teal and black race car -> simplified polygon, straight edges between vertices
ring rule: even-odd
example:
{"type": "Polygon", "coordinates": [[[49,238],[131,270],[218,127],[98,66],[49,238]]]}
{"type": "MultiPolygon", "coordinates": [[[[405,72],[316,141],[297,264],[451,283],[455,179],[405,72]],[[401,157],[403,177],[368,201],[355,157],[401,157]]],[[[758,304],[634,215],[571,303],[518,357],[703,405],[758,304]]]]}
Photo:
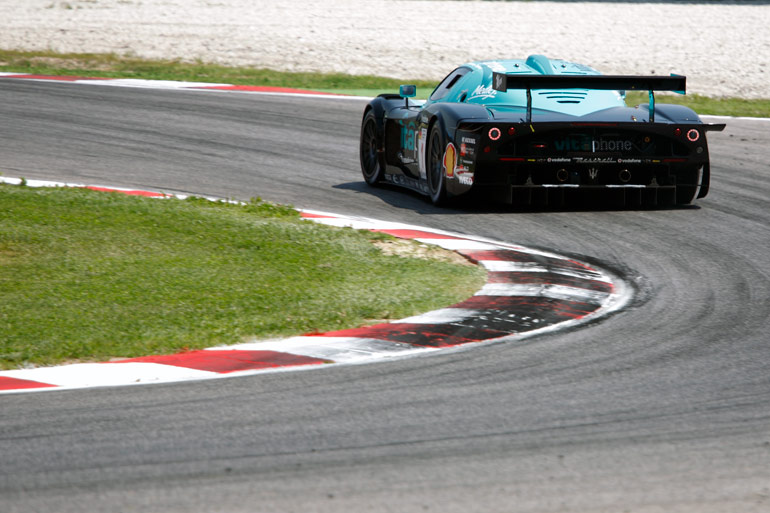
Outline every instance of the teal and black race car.
{"type": "Polygon", "coordinates": [[[533,55],[525,60],[472,62],[458,67],[442,80],[426,101],[414,101],[415,86],[402,86],[399,94],[383,94],[369,102],[364,111],[360,141],[360,162],[365,181],[371,185],[383,182],[406,187],[427,195],[437,205],[472,193],[492,201],[522,205],[566,204],[573,198],[613,199],[629,206],[687,204],[708,194],[710,173],[706,132],[724,130],[725,124],[704,124],[695,112],[684,106],[655,103],[654,91],[671,91],[684,94],[686,81],[684,76],[632,76],[604,75],[585,65],[533,55]],[[649,91],[649,103],[628,107],[625,102],[626,91],[649,91]]]}

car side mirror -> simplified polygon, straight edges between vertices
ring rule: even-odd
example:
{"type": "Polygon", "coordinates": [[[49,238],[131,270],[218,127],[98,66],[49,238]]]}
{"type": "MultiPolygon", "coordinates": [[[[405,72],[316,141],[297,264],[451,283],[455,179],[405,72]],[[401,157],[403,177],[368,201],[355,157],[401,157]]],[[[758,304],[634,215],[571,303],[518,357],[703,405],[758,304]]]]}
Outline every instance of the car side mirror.
{"type": "Polygon", "coordinates": [[[399,95],[403,98],[411,98],[416,96],[416,89],[417,91],[416,85],[401,85],[399,91],[399,95]]]}
{"type": "Polygon", "coordinates": [[[399,95],[405,99],[405,105],[408,109],[409,103],[408,98],[416,96],[416,85],[401,85],[399,89],[399,95]]]}

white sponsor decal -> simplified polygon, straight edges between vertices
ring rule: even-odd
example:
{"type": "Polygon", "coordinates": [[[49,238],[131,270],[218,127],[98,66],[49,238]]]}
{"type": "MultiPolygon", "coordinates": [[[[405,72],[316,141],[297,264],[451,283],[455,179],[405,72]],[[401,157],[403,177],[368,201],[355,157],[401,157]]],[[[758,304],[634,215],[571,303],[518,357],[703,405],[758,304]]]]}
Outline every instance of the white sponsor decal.
{"type": "Polygon", "coordinates": [[[468,99],[488,99],[495,98],[498,92],[491,86],[485,87],[479,84],[468,99]]]}
{"type": "Polygon", "coordinates": [[[419,172],[422,179],[427,179],[426,164],[426,152],[427,132],[427,128],[422,128],[418,134],[418,162],[419,172]]]}
{"type": "Polygon", "coordinates": [[[474,176],[471,174],[465,174],[461,175],[458,175],[458,182],[463,185],[473,185],[474,180],[474,176]]]}
{"type": "Polygon", "coordinates": [[[633,144],[631,141],[618,139],[617,140],[609,139],[610,140],[602,139],[596,140],[595,138],[592,142],[592,152],[621,151],[631,151],[633,148],[633,144]]]}
{"type": "Polygon", "coordinates": [[[461,164],[457,164],[455,171],[455,176],[459,184],[466,185],[473,185],[474,181],[474,175],[467,166],[461,164]]]}
{"type": "Polygon", "coordinates": [[[458,164],[455,169],[456,173],[460,174],[467,173],[470,171],[468,167],[464,165],[460,164],[458,164]]]}

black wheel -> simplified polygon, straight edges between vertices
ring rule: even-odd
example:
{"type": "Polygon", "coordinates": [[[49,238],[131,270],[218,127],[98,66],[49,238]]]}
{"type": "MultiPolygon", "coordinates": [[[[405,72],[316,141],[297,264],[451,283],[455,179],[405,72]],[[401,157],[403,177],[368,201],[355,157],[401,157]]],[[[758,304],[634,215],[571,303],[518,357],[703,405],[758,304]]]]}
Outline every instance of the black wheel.
{"type": "Polygon", "coordinates": [[[431,129],[428,141],[426,165],[428,187],[431,201],[436,205],[446,205],[447,199],[445,181],[446,179],[444,165],[445,148],[444,139],[437,123],[431,129]]]}
{"type": "Polygon", "coordinates": [[[362,124],[360,142],[360,159],[362,174],[367,184],[371,185],[375,185],[383,179],[384,175],[384,166],[381,155],[379,151],[381,147],[381,140],[378,132],[376,119],[373,111],[369,111],[365,116],[362,124]]]}
{"type": "Polygon", "coordinates": [[[703,168],[703,173],[702,173],[700,190],[696,198],[702,198],[706,197],[709,191],[710,187],[710,165],[706,164],[703,168]]]}
{"type": "Polygon", "coordinates": [[[676,204],[690,204],[696,199],[696,195],[698,192],[698,187],[701,176],[699,169],[689,169],[676,174],[676,204]]]}

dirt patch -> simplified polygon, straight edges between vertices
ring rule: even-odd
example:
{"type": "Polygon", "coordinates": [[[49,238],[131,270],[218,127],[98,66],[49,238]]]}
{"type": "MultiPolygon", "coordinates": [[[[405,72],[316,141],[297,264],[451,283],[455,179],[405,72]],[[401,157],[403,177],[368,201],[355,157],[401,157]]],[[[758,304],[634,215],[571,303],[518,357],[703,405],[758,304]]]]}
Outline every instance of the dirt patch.
{"type": "Polygon", "coordinates": [[[388,240],[374,241],[375,246],[379,248],[385,255],[393,255],[412,258],[419,258],[429,260],[434,260],[461,265],[472,266],[477,265],[458,253],[435,246],[421,243],[416,241],[400,239],[388,240]]]}

